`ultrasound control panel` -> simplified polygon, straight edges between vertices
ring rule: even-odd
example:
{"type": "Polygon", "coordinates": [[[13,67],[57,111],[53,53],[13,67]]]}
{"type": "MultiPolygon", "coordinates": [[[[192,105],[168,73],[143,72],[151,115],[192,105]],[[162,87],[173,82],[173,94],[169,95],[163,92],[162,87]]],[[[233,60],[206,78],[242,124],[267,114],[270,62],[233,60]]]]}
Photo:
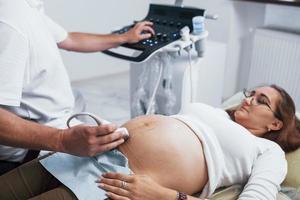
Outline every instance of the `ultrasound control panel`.
{"type": "MultiPolygon", "coordinates": [[[[155,32],[155,35],[148,39],[146,39],[134,44],[123,44],[122,46],[130,49],[137,50],[141,51],[142,53],[136,57],[132,56],[129,56],[117,53],[110,50],[103,51],[103,53],[119,58],[134,62],[142,62],[161,48],[181,38],[180,31],[184,26],[188,26],[193,31],[192,18],[196,16],[205,16],[205,10],[196,8],[186,7],[180,7],[154,4],[150,4],[150,8],[148,14],[142,21],[149,21],[153,22],[153,28],[155,32]]],[[[126,32],[135,25],[139,21],[137,21],[132,24],[114,32],[112,33],[121,34],[126,32]]]]}

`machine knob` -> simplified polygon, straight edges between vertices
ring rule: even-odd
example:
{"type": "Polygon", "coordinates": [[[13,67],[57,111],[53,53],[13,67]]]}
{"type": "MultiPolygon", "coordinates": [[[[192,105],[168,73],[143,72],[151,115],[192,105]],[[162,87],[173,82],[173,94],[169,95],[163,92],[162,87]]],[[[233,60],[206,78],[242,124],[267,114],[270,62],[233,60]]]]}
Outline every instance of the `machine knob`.
{"type": "Polygon", "coordinates": [[[174,22],[172,21],[168,24],[171,26],[175,25],[174,24],[174,22]]]}
{"type": "Polygon", "coordinates": [[[183,25],[179,22],[177,24],[178,29],[179,28],[183,25]]]}
{"type": "Polygon", "coordinates": [[[165,21],[164,19],[162,22],[163,25],[166,25],[167,23],[166,19],[165,21]]]}
{"type": "Polygon", "coordinates": [[[165,41],[169,40],[168,39],[168,35],[167,34],[163,34],[162,36],[162,40],[165,41]]]}
{"type": "Polygon", "coordinates": [[[157,39],[161,39],[162,37],[162,33],[157,33],[156,35],[157,39]]]}

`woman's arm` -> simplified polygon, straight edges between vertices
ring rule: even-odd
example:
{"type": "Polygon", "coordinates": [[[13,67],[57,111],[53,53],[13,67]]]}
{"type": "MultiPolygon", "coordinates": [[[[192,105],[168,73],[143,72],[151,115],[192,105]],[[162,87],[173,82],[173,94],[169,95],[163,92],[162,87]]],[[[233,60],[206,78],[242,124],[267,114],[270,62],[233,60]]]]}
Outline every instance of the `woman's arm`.
{"type": "Polygon", "coordinates": [[[276,145],[272,148],[268,150],[258,157],[254,164],[251,174],[248,181],[238,199],[239,200],[258,200],[256,199],[265,200],[275,200],[277,194],[280,189],[280,185],[284,179],[286,175],[287,171],[287,164],[285,159],[285,155],[279,146],[276,145]]]}
{"type": "MultiPolygon", "coordinates": [[[[110,199],[115,200],[159,200],[176,200],[177,195],[177,191],[164,187],[156,183],[154,180],[147,176],[143,175],[128,175],[117,173],[107,173],[102,175],[102,178],[99,179],[99,187],[107,191],[107,195],[110,199]]],[[[188,200],[199,200],[199,198],[191,197],[193,196],[188,196],[188,200]]]]}

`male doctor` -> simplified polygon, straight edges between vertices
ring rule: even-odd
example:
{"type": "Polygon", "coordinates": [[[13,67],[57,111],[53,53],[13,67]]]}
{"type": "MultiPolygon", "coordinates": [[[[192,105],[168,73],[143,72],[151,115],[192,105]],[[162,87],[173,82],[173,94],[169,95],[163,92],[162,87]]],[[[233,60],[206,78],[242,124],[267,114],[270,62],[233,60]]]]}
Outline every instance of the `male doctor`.
{"type": "Polygon", "coordinates": [[[92,156],[112,149],[124,142],[123,133],[116,131],[116,125],[103,125],[96,127],[82,126],[80,120],[74,123],[75,127],[66,130],[66,121],[73,111],[75,105],[68,75],[59,52],[59,48],[71,51],[86,52],[96,52],[115,47],[123,43],[135,43],[143,39],[149,38],[154,32],[150,22],[142,22],[137,24],[128,32],[120,35],[110,34],[105,35],[81,33],[68,33],[43,13],[43,3],[39,0],[0,0],[0,145],[0,174],[20,165],[28,153],[28,149],[58,151],[80,156],[92,156]]]}

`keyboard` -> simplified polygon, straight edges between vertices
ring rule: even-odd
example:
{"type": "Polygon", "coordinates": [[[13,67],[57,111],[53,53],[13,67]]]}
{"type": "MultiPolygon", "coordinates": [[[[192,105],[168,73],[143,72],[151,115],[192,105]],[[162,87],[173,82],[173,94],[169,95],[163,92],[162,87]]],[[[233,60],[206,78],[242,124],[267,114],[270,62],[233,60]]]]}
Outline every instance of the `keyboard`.
{"type": "MultiPolygon", "coordinates": [[[[120,45],[128,49],[138,50],[142,52],[141,54],[135,57],[133,56],[129,56],[117,53],[110,50],[102,51],[106,54],[118,58],[127,60],[133,62],[142,62],[154,54],[158,50],[163,47],[181,38],[180,35],[180,31],[184,26],[188,26],[193,31],[192,18],[196,16],[205,16],[205,10],[196,8],[188,7],[180,7],[165,5],[154,4],[150,4],[150,8],[148,14],[142,21],[149,21],[153,22],[153,28],[155,32],[155,35],[148,39],[142,40],[140,42],[133,44],[126,44],[120,45]]],[[[132,24],[124,27],[119,30],[112,32],[116,34],[121,34],[126,32],[135,25],[139,21],[136,21],[132,24]]]]}

